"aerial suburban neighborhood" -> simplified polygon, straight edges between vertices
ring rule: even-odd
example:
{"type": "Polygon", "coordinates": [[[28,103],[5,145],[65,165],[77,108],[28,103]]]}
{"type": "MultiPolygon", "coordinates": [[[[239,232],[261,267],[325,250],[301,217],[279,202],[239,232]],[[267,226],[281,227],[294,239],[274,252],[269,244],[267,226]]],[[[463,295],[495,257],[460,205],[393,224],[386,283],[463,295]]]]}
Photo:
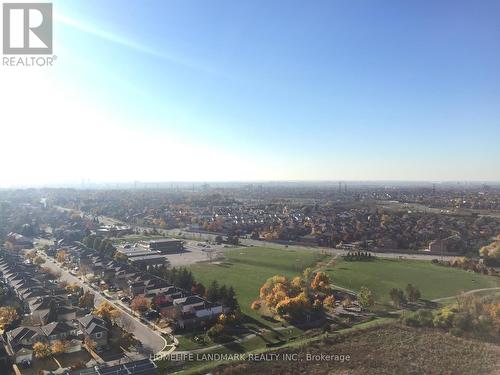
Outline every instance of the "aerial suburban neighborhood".
{"type": "MultiPolygon", "coordinates": [[[[152,373],[202,369],[206,362],[187,360],[192,355],[220,356],[270,350],[334,334],[350,327],[375,326],[398,322],[411,327],[422,315],[442,328],[440,298],[452,298],[470,290],[497,290],[500,286],[498,255],[500,219],[495,203],[500,197],[498,188],[476,186],[453,192],[447,187],[421,187],[418,196],[463,195],[479,189],[483,204],[481,208],[461,207],[451,198],[447,206],[395,200],[392,187],[385,196],[369,187],[354,186],[349,190],[325,186],[319,195],[307,186],[243,187],[201,187],[197,190],[188,189],[94,190],[69,190],[49,189],[1,191],[0,205],[2,242],[0,263],[4,363],[16,373],[78,374],[136,365],[152,373]],[[261,190],[262,199],[249,198],[248,191],[261,190]],[[135,196],[145,209],[135,212],[135,196]],[[386,276],[376,275],[379,268],[385,269],[386,276]],[[493,202],[486,209],[484,202],[493,202]]],[[[479,335],[487,342],[498,338],[493,331],[479,335]]],[[[452,328],[464,335],[469,335],[467,328],[452,328]]],[[[493,310],[498,302],[486,303],[493,310]]]]}
{"type": "Polygon", "coordinates": [[[500,375],[500,0],[385,1],[381,0],[217,0],[51,0],[5,1],[0,8],[0,375],[500,375]]]}

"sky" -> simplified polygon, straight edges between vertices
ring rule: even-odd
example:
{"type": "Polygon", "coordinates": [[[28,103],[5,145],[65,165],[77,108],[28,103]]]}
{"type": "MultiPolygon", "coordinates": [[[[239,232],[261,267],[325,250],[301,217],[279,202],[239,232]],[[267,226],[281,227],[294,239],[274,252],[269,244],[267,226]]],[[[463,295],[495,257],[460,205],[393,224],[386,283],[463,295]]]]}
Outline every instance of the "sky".
{"type": "Polygon", "coordinates": [[[410,2],[401,0],[297,1],[257,0],[221,1],[183,0],[147,1],[54,0],[54,54],[58,57],[52,67],[0,67],[0,150],[0,187],[90,182],[341,180],[500,181],[500,1],[425,0],[410,2]]]}

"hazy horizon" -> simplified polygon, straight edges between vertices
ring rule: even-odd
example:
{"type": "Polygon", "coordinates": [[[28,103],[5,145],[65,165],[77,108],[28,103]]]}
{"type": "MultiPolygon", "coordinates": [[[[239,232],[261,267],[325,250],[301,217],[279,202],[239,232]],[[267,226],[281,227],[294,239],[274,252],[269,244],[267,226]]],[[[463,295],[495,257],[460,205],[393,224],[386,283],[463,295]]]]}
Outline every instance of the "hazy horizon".
{"type": "Polygon", "coordinates": [[[343,192],[345,188],[376,187],[398,187],[447,188],[460,186],[461,187],[480,187],[487,186],[496,188],[500,186],[500,181],[465,180],[461,181],[450,180],[446,181],[416,180],[246,180],[230,180],[224,181],[125,181],[121,182],[105,181],[95,181],[65,182],[46,184],[34,184],[4,185],[0,184],[0,189],[6,190],[13,189],[63,189],[67,188],[88,190],[97,189],[108,189],[112,190],[117,189],[189,189],[194,188],[198,191],[205,186],[216,188],[223,187],[241,187],[251,185],[271,187],[288,187],[292,186],[305,187],[331,187],[337,190],[340,182],[343,192]]]}

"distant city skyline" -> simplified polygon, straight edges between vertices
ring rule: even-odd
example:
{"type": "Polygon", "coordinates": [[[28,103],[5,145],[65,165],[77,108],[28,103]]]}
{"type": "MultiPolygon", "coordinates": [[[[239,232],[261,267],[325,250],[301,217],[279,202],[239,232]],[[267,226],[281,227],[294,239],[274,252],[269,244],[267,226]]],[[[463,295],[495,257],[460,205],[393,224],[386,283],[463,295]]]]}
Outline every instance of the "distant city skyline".
{"type": "Polygon", "coordinates": [[[413,2],[327,1],[308,2],[300,1],[147,1],[135,2],[84,0],[54,1],[54,53],[58,57],[53,67],[0,67],[1,187],[81,184],[87,178],[95,184],[175,181],[200,182],[223,181],[500,181],[500,43],[498,39],[500,3],[492,0],[479,2],[442,0],[413,2]]]}

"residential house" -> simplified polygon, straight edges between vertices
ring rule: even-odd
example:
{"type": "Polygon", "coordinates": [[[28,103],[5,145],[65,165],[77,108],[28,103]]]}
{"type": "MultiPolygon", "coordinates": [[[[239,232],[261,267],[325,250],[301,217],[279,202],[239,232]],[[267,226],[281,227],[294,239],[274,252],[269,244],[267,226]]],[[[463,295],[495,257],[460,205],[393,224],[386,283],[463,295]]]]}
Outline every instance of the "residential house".
{"type": "Polygon", "coordinates": [[[78,321],[79,327],[83,334],[86,339],[89,339],[96,343],[96,347],[100,347],[108,345],[108,330],[106,327],[106,323],[101,319],[91,314],[89,314],[77,320],[78,321]]]}
{"type": "Polygon", "coordinates": [[[37,330],[33,328],[23,327],[19,327],[6,333],[5,336],[6,349],[7,353],[15,363],[21,363],[24,361],[31,361],[33,356],[33,351],[32,347],[35,342],[43,340],[43,335],[37,330]]]}
{"type": "Polygon", "coordinates": [[[75,337],[77,336],[77,328],[74,326],[66,322],[53,322],[48,324],[41,327],[42,332],[45,334],[48,340],[51,344],[57,341],[70,339],[72,336],[75,337]]]}

